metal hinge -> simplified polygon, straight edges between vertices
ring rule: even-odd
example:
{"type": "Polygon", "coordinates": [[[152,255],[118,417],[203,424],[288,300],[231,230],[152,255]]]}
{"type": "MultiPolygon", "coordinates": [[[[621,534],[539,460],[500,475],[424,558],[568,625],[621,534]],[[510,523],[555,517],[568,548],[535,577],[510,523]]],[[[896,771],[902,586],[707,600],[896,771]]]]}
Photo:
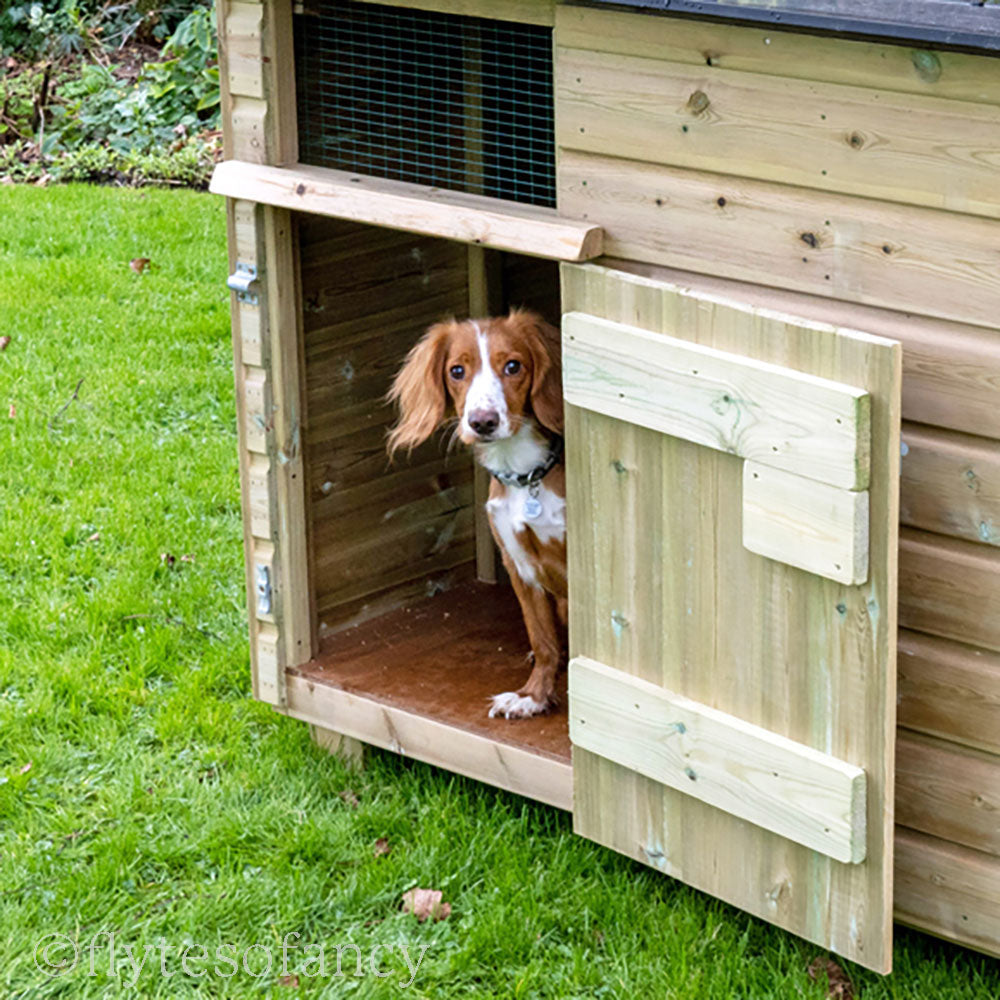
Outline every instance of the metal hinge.
{"type": "Polygon", "coordinates": [[[257,616],[263,616],[270,615],[272,606],[272,593],[270,577],[270,568],[267,564],[255,563],[255,577],[257,601],[257,616]]]}
{"type": "Polygon", "coordinates": [[[258,276],[257,266],[240,261],[236,262],[236,271],[227,278],[227,286],[236,293],[239,301],[251,305],[257,305],[259,301],[258,295],[250,287],[257,282],[258,276]]]}

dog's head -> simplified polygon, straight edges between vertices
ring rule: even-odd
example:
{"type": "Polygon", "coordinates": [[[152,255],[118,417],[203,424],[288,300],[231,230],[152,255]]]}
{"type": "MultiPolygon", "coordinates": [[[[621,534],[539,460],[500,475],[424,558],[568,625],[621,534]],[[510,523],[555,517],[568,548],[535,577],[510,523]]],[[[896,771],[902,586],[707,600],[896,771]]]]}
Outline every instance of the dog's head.
{"type": "Polygon", "coordinates": [[[517,309],[505,317],[479,320],[449,321],[433,325],[410,352],[387,397],[398,405],[401,418],[388,437],[389,455],[401,448],[411,449],[428,439],[452,411],[458,419],[457,436],[466,444],[500,440],[515,435],[526,420],[533,420],[553,433],[563,433],[563,417],[559,331],[532,312],[517,309]]]}

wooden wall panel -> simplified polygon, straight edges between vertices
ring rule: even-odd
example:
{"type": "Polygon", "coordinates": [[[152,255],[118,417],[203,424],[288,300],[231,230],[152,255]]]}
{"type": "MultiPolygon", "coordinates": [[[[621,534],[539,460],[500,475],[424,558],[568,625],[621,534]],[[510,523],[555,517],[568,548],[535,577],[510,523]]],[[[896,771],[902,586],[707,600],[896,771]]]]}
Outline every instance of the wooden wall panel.
{"type": "Polygon", "coordinates": [[[1000,442],[970,435],[958,434],[920,424],[903,423],[901,452],[900,515],[902,524],[950,536],[1000,547],[1000,442]]]}
{"type": "Polygon", "coordinates": [[[1000,281],[997,276],[997,225],[993,220],[868,200],[726,175],[715,175],[654,164],[561,150],[558,174],[559,211],[604,227],[606,254],[758,283],[992,327],[1000,314],[1000,281]]]}
{"type": "Polygon", "coordinates": [[[946,741],[901,730],[896,746],[896,821],[899,825],[988,853],[1000,856],[1000,757],[946,741]]]}
{"type": "Polygon", "coordinates": [[[900,533],[899,576],[899,622],[903,627],[1000,652],[1000,615],[996,612],[1000,604],[1000,551],[990,546],[957,540],[913,529],[903,529],[900,533]]]}
{"type": "Polygon", "coordinates": [[[900,725],[912,730],[934,735],[1000,755],[1000,654],[953,641],[941,639],[901,629],[898,644],[898,720],[900,725]]]}
{"type": "Polygon", "coordinates": [[[997,918],[997,901],[1000,897],[1000,858],[951,843],[917,832],[897,827],[895,858],[894,897],[895,919],[902,923],[1000,957],[1000,922],[997,918]]]}
{"type": "Polygon", "coordinates": [[[558,48],[556,58],[557,141],[562,148],[779,182],[804,187],[1000,218],[1000,187],[995,183],[1000,160],[1000,107],[882,90],[726,70],[713,65],[696,66],[620,54],[558,48]]]}
{"type": "Polygon", "coordinates": [[[997,58],[949,51],[933,51],[877,42],[851,41],[830,35],[817,35],[726,24],[719,21],[643,15],[633,11],[609,11],[557,5],[556,10],[556,41],[562,46],[672,61],[677,63],[788,77],[808,81],[821,81],[1000,105],[1000,77],[997,58]]]}
{"type": "Polygon", "coordinates": [[[463,315],[468,307],[468,256],[464,245],[328,219],[302,216],[300,245],[307,396],[311,423],[305,441],[317,611],[324,631],[375,613],[435,586],[451,584],[455,571],[467,568],[471,576],[474,553],[472,463],[464,451],[448,452],[437,438],[390,466],[385,450],[385,435],[396,416],[383,399],[405,355],[430,324],[450,314],[463,315]]]}

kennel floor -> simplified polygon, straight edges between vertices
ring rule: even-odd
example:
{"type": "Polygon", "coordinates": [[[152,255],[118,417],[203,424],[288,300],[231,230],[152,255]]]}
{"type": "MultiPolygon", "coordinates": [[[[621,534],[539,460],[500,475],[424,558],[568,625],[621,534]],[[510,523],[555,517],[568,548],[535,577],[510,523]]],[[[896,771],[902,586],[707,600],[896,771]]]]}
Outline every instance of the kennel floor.
{"type": "Polygon", "coordinates": [[[489,696],[520,687],[528,675],[528,640],[514,592],[507,586],[472,582],[325,637],[315,659],[287,672],[288,715],[567,809],[572,807],[572,787],[565,673],[559,675],[559,705],[551,714],[524,720],[489,719],[489,696]]]}

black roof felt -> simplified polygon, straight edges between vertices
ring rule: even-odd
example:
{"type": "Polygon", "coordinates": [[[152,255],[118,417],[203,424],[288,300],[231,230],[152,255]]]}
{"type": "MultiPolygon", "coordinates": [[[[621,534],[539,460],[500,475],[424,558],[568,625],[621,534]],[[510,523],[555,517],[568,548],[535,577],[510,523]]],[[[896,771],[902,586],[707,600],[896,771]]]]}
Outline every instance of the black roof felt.
{"type": "Polygon", "coordinates": [[[640,8],[667,15],[723,19],[727,21],[878,39],[900,43],[917,43],[1000,53],[1000,3],[995,0],[585,0],[590,5],[640,8]]]}

